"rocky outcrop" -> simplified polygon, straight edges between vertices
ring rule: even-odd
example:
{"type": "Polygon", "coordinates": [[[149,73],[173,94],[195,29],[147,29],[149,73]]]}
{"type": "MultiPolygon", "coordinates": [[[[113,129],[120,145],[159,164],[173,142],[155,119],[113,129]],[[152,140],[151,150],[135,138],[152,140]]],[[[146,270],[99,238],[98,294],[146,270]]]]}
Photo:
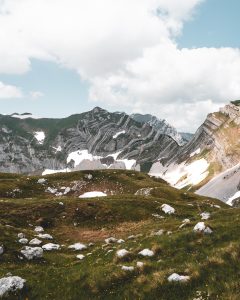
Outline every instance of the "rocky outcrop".
{"type": "Polygon", "coordinates": [[[170,136],[163,134],[148,123],[143,124],[134,120],[125,113],[111,113],[98,107],[91,111],[61,119],[35,119],[30,114],[6,116],[0,115],[0,171],[5,172],[28,173],[39,173],[46,169],[55,170],[71,170],[111,168],[126,168],[127,164],[132,168],[147,170],[156,159],[160,153],[165,153],[166,149],[178,149],[178,144],[170,136]],[[88,154],[84,160],[81,159],[82,152],[78,153],[77,161],[81,160],[80,165],[73,159],[69,159],[69,155],[79,150],[86,150],[88,154]]]}

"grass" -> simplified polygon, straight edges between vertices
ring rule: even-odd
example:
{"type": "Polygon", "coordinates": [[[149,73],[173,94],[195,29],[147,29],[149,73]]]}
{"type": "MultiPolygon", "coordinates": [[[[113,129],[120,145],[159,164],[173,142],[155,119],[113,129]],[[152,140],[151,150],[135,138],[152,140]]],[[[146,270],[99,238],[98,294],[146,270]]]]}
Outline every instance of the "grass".
{"type": "Polygon", "coordinates": [[[5,251],[0,257],[0,278],[9,273],[26,278],[26,288],[17,294],[9,295],[6,299],[117,299],[142,299],[185,300],[197,298],[204,299],[239,299],[240,295],[239,281],[240,275],[239,261],[240,257],[240,209],[232,209],[220,201],[177,190],[169,186],[161,180],[154,179],[145,174],[128,171],[111,171],[78,172],[46,176],[47,184],[44,186],[37,183],[38,177],[28,177],[17,175],[0,174],[0,189],[2,194],[0,202],[0,235],[5,251]],[[44,252],[44,259],[29,261],[18,259],[22,246],[18,241],[17,234],[22,231],[29,240],[35,236],[33,228],[37,225],[42,225],[47,233],[52,234],[56,243],[63,245],[60,251],[44,252]],[[87,183],[78,190],[66,196],[58,197],[45,192],[46,186],[72,186],[75,181],[87,183]],[[201,219],[199,214],[204,211],[211,212],[211,218],[204,222],[214,230],[211,235],[195,234],[192,227],[201,219]],[[78,195],[85,191],[94,190],[108,190],[109,197],[88,199],[79,199],[78,195]],[[174,272],[190,276],[188,283],[169,283],[166,278],[174,272]],[[74,242],[95,243],[82,252],[70,250],[66,247],[74,242]],[[164,214],[160,208],[164,202],[176,208],[176,214],[169,216],[164,214]],[[126,240],[123,244],[105,244],[104,239],[111,236],[126,240]],[[127,249],[130,253],[126,260],[118,260],[115,253],[119,249],[127,249]],[[145,187],[153,187],[149,196],[138,196],[134,195],[137,190],[145,187]],[[146,248],[153,250],[155,254],[152,258],[140,257],[138,252],[146,248]],[[121,270],[121,265],[134,266],[134,272],[121,270]],[[13,188],[22,190],[21,196],[10,194],[13,188]],[[185,218],[190,219],[190,223],[180,229],[179,227],[185,218]],[[76,259],[76,255],[82,253],[86,257],[81,261],[76,259]],[[153,234],[161,229],[165,231],[160,237],[153,234]],[[144,266],[140,268],[135,267],[138,261],[144,262],[144,266]],[[90,181],[86,177],[88,172],[94,176],[90,181]],[[154,213],[165,217],[161,219],[153,216],[154,213]],[[127,239],[131,235],[135,235],[134,239],[127,239]],[[219,209],[213,205],[220,205],[219,209]],[[65,205],[60,205],[60,200],[65,205]]]}

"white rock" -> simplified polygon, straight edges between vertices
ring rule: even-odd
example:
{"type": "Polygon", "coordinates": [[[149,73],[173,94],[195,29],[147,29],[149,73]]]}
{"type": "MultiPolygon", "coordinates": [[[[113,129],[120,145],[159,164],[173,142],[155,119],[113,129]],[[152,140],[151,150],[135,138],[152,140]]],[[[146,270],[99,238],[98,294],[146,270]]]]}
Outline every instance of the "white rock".
{"type": "Polygon", "coordinates": [[[43,239],[52,240],[53,239],[52,235],[48,234],[38,234],[38,237],[43,239]]]}
{"type": "Polygon", "coordinates": [[[105,239],[106,244],[116,243],[117,241],[117,239],[113,237],[108,237],[110,238],[105,239]]]}
{"type": "Polygon", "coordinates": [[[116,257],[122,258],[128,255],[129,253],[130,252],[125,249],[121,249],[119,250],[118,250],[116,254],[118,256],[116,257]]]}
{"type": "Polygon", "coordinates": [[[29,260],[31,260],[35,258],[41,258],[43,255],[43,249],[39,247],[30,247],[26,246],[22,251],[21,249],[21,252],[25,257],[26,258],[29,260]]]}
{"type": "Polygon", "coordinates": [[[163,235],[164,231],[163,229],[158,230],[160,231],[155,232],[151,233],[156,236],[160,236],[163,235]]]}
{"type": "Polygon", "coordinates": [[[29,243],[31,245],[39,245],[43,242],[42,241],[36,238],[32,239],[29,243]]]}
{"type": "Polygon", "coordinates": [[[0,255],[3,254],[4,250],[3,246],[0,246],[0,255]]]}
{"type": "Polygon", "coordinates": [[[71,188],[70,187],[66,187],[64,193],[64,195],[68,194],[71,190],[71,188]]]}
{"type": "Polygon", "coordinates": [[[204,222],[198,222],[194,227],[193,231],[194,230],[196,232],[202,232],[206,234],[211,234],[212,232],[212,230],[208,227],[206,226],[204,222]]]}
{"type": "Polygon", "coordinates": [[[77,255],[76,257],[81,260],[85,258],[85,256],[81,254],[77,255]]]}
{"type": "Polygon", "coordinates": [[[118,242],[116,243],[121,244],[125,242],[123,239],[120,239],[116,241],[118,242]]]}
{"type": "Polygon", "coordinates": [[[71,244],[68,248],[70,249],[77,250],[83,250],[87,249],[87,246],[81,243],[76,243],[72,245],[71,244]]]}
{"type": "Polygon", "coordinates": [[[59,202],[59,205],[63,206],[65,204],[63,202],[59,202]]]}
{"type": "Polygon", "coordinates": [[[185,276],[177,274],[178,273],[174,273],[172,274],[168,277],[168,281],[171,282],[187,282],[190,278],[189,276],[185,276]]]}
{"type": "Polygon", "coordinates": [[[170,214],[168,215],[173,214],[175,213],[175,209],[169,205],[167,204],[163,204],[161,207],[163,212],[166,214],[170,214]]]}
{"type": "Polygon", "coordinates": [[[142,268],[144,265],[144,263],[139,261],[138,261],[136,265],[137,265],[138,268],[142,268]]]}
{"type": "Polygon", "coordinates": [[[153,251],[148,249],[145,249],[141,251],[140,250],[139,255],[143,256],[147,256],[150,257],[154,256],[154,252],[153,251]]]}
{"type": "Polygon", "coordinates": [[[182,222],[182,223],[189,224],[191,222],[190,219],[184,219],[182,222]]]}
{"type": "Polygon", "coordinates": [[[42,226],[36,226],[34,230],[36,232],[44,232],[44,230],[42,226]]]}
{"type": "Polygon", "coordinates": [[[25,238],[25,235],[22,233],[18,233],[18,235],[17,235],[19,239],[21,239],[25,238]]]}
{"type": "Polygon", "coordinates": [[[27,244],[28,243],[28,239],[24,238],[20,238],[22,239],[19,239],[19,243],[23,244],[27,244]]]}
{"type": "Polygon", "coordinates": [[[57,189],[56,189],[49,187],[46,189],[46,192],[50,192],[49,193],[53,194],[57,193],[57,189]]]}
{"type": "Polygon", "coordinates": [[[46,183],[47,180],[44,178],[40,178],[37,182],[37,183],[42,184],[46,183]]]}
{"type": "Polygon", "coordinates": [[[134,267],[132,266],[122,266],[122,270],[127,271],[134,271],[134,267]]]}
{"type": "Polygon", "coordinates": [[[204,212],[200,214],[202,220],[208,220],[210,217],[210,213],[208,212],[204,212]]]}
{"type": "Polygon", "coordinates": [[[10,276],[8,277],[4,277],[0,279],[0,297],[2,297],[10,292],[15,292],[15,291],[23,289],[24,285],[26,281],[27,280],[20,278],[22,277],[14,276],[10,276]]]}
{"type": "Polygon", "coordinates": [[[43,249],[47,251],[58,250],[60,249],[60,245],[58,244],[49,243],[44,245],[43,244],[42,249],[43,249]]]}

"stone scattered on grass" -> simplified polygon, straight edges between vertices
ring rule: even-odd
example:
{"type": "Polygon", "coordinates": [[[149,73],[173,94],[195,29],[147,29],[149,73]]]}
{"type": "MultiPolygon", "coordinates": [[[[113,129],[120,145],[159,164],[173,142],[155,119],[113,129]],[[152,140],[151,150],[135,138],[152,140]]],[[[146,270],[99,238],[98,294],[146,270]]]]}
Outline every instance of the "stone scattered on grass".
{"type": "Polygon", "coordinates": [[[159,236],[163,235],[164,231],[165,230],[161,229],[156,232],[152,232],[151,236],[152,235],[159,236]]]}
{"type": "Polygon", "coordinates": [[[43,249],[40,247],[30,247],[26,246],[23,250],[21,250],[22,255],[23,254],[26,259],[31,260],[35,258],[41,258],[43,255],[43,249]]]}
{"type": "Polygon", "coordinates": [[[122,266],[122,270],[127,271],[134,271],[134,267],[132,266],[122,266]]]}
{"type": "Polygon", "coordinates": [[[208,212],[204,212],[200,214],[202,220],[208,220],[210,217],[210,213],[208,212]]]}
{"type": "Polygon", "coordinates": [[[22,233],[18,233],[18,235],[17,235],[19,239],[21,239],[25,238],[25,235],[22,233]]]}
{"type": "Polygon", "coordinates": [[[44,232],[44,228],[41,226],[36,226],[34,230],[36,232],[44,232]]]}
{"type": "Polygon", "coordinates": [[[123,239],[120,239],[116,241],[118,242],[116,243],[121,244],[125,242],[123,239]]]}
{"type": "Polygon", "coordinates": [[[138,261],[136,264],[138,268],[143,268],[144,264],[143,262],[138,261]]]}
{"type": "Polygon", "coordinates": [[[19,290],[23,289],[24,285],[26,281],[26,280],[18,276],[10,276],[8,277],[4,277],[0,279],[0,297],[2,297],[12,292],[15,292],[19,290]]]}
{"type": "Polygon", "coordinates": [[[108,237],[110,238],[105,239],[105,243],[107,244],[116,243],[117,241],[117,239],[113,237],[108,237]]]}
{"type": "Polygon", "coordinates": [[[43,239],[52,240],[53,239],[52,235],[48,234],[38,234],[38,237],[43,239]]]}
{"type": "Polygon", "coordinates": [[[29,243],[29,245],[39,245],[43,242],[42,241],[36,238],[32,239],[29,243]]]}
{"type": "Polygon", "coordinates": [[[82,254],[80,254],[76,256],[79,260],[82,260],[86,257],[82,254]]]}
{"type": "Polygon", "coordinates": [[[121,249],[119,250],[118,250],[116,254],[118,258],[122,258],[128,255],[129,253],[129,251],[125,249],[121,249]]]}
{"type": "Polygon", "coordinates": [[[166,214],[170,214],[168,215],[173,214],[175,213],[175,209],[169,205],[167,204],[163,204],[161,207],[163,212],[166,214]]]}
{"type": "Polygon", "coordinates": [[[154,256],[154,252],[152,250],[148,249],[143,249],[145,250],[140,251],[138,254],[142,256],[149,257],[150,257],[154,256]]]}
{"type": "Polygon", "coordinates": [[[22,239],[19,239],[19,243],[23,244],[27,244],[28,243],[28,239],[24,238],[20,238],[22,239]]]}
{"type": "Polygon", "coordinates": [[[39,178],[41,179],[38,179],[37,183],[42,184],[46,183],[48,181],[44,178],[39,178]]]}
{"type": "Polygon", "coordinates": [[[60,245],[59,244],[49,243],[44,245],[43,244],[42,249],[47,251],[58,250],[60,249],[60,245]]]}
{"type": "Polygon", "coordinates": [[[59,202],[59,205],[64,206],[64,203],[63,202],[59,202]]]}
{"type": "Polygon", "coordinates": [[[206,226],[204,222],[199,222],[194,226],[193,231],[197,232],[201,232],[206,234],[210,234],[212,233],[212,229],[211,228],[206,226]]]}
{"type": "Polygon", "coordinates": [[[162,216],[156,213],[153,213],[152,216],[159,219],[164,219],[164,216],[162,216]]]}
{"type": "Polygon", "coordinates": [[[81,243],[76,243],[74,244],[69,246],[68,248],[71,249],[80,251],[83,250],[87,249],[87,246],[81,243]]]}
{"type": "Polygon", "coordinates": [[[186,282],[191,278],[188,276],[180,275],[176,273],[171,274],[168,278],[168,281],[171,282],[186,282]]]}
{"type": "Polygon", "coordinates": [[[3,246],[0,246],[0,255],[4,253],[4,249],[3,246]]]}

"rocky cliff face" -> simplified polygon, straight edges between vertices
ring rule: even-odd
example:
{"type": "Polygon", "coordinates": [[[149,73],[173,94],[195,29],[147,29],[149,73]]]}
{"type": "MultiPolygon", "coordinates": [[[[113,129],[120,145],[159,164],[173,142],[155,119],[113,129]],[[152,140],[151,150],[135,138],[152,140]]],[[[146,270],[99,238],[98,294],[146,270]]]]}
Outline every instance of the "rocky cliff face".
{"type": "Polygon", "coordinates": [[[34,119],[29,114],[19,115],[15,114],[11,116],[0,116],[0,172],[7,172],[28,173],[41,172],[47,169],[51,171],[107,168],[140,169],[147,170],[155,160],[159,153],[164,153],[167,148],[178,150],[178,144],[169,136],[163,134],[159,131],[155,130],[150,124],[137,122],[124,113],[111,113],[97,107],[91,111],[61,119],[34,119]]]}
{"type": "MultiPolygon", "coordinates": [[[[178,188],[190,188],[194,186],[198,188],[205,185],[210,180],[219,174],[238,165],[240,158],[240,130],[239,126],[240,122],[240,106],[235,102],[233,102],[220,109],[220,111],[208,115],[205,121],[197,131],[192,140],[175,152],[169,152],[169,155],[163,157],[159,156],[158,158],[158,162],[154,163],[150,171],[151,174],[162,177],[178,188]]],[[[221,200],[228,200],[234,191],[236,194],[237,184],[236,187],[230,191],[228,191],[226,195],[222,194],[221,200]]],[[[212,196],[220,198],[218,192],[210,195],[212,196]]]]}
{"type": "Polygon", "coordinates": [[[176,129],[165,120],[163,119],[159,119],[156,117],[152,115],[148,114],[143,115],[141,114],[132,114],[131,117],[132,118],[138,122],[142,123],[143,124],[148,124],[155,129],[158,133],[170,136],[173,139],[177,142],[179,146],[183,146],[187,142],[189,137],[185,134],[182,135],[178,133],[176,129]]]}

